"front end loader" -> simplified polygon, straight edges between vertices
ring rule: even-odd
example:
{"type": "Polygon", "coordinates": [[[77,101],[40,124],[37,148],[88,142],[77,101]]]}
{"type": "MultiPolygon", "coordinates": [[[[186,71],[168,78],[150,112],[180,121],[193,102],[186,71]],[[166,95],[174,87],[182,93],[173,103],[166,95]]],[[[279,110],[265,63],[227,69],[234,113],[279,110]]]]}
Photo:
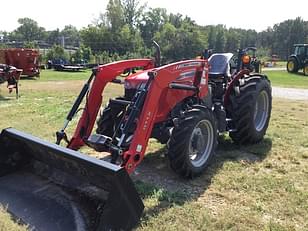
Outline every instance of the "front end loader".
{"type": "Polygon", "coordinates": [[[212,55],[210,70],[207,59],[186,60],[160,66],[159,47],[156,43],[157,53],[156,59],[139,59],[127,60],[106,64],[94,69],[91,76],[85,84],[67,116],[63,128],[56,133],[57,137],[56,144],[46,142],[11,128],[3,130],[0,136],[0,203],[8,207],[9,211],[26,223],[38,230],[131,230],[138,222],[143,210],[143,204],[128,174],[133,172],[144,158],[149,139],[154,138],[168,146],[167,156],[171,168],[178,174],[186,178],[192,178],[201,174],[205,171],[214,154],[219,133],[228,132],[234,141],[240,143],[252,143],[259,142],[265,134],[269,121],[271,109],[271,90],[269,80],[261,74],[254,73],[250,65],[253,60],[248,57],[245,50],[240,52],[237,59],[239,63],[233,67],[234,71],[229,71],[231,56],[227,54],[212,55]],[[110,100],[96,120],[102,103],[102,94],[109,83],[124,85],[125,94],[110,100]],[[85,99],[85,105],[73,136],[69,138],[65,131],[68,125],[79,109],[80,105],[85,99]],[[96,159],[76,151],[84,145],[88,146],[99,152],[104,152],[108,154],[104,159],[96,159]],[[63,140],[67,142],[67,147],[59,146],[63,140]],[[92,132],[95,124],[97,122],[96,134],[92,132]]]}
{"type": "Polygon", "coordinates": [[[125,169],[120,167],[88,156],[64,147],[50,143],[11,128],[2,131],[0,138],[0,202],[16,217],[22,222],[29,225],[30,230],[41,230],[45,231],[66,230],[127,230],[131,228],[138,222],[143,210],[143,204],[136,191],[132,182],[125,169]]]}

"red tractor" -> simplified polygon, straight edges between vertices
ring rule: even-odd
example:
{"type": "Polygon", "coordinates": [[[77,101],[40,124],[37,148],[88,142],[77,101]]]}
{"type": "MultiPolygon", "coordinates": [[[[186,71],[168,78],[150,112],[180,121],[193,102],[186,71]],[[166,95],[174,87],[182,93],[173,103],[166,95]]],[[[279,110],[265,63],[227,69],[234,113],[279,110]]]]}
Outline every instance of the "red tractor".
{"type": "Polygon", "coordinates": [[[172,169],[183,177],[191,178],[204,172],[215,151],[218,133],[228,132],[235,143],[247,144],[259,142],[264,136],[268,126],[271,112],[271,87],[267,76],[254,72],[256,61],[247,55],[248,49],[242,50],[234,57],[229,53],[212,55],[209,60],[205,59],[187,60],[161,66],[159,46],[155,60],[149,59],[126,60],[103,65],[95,69],[76,100],[66,119],[64,126],[57,134],[57,144],[51,144],[14,129],[4,129],[0,137],[0,202],[5,205],[9,204],[8,209],[18,217],[39,229],[46,230],[75,230],[79,228],[86,230],[129,230],[138,223],[143,210],[143,205],[130,178],[127,173],[131,173],[143,160],[150,137],[156,138],[159,142],[168,144],[168,158],[172,169]],[[96,134],[91,134],[102,103],[102,93],[108,83],[124,84],[125,94],[109,101],[98,120],[96,134]],[[86,101],[82,115],[72,138],[68,139],[65,129],[76,113],[84,97],[86,101]],[[97,151],[109,153],[109,162],[89,157],[76,151],[83,145],[87,145],[97,151]],[[58,145],[63,138],[68,142],[67,148],[58,145]],[[118,77],[124,72],[130,74],[124,80],[118,77]]]}

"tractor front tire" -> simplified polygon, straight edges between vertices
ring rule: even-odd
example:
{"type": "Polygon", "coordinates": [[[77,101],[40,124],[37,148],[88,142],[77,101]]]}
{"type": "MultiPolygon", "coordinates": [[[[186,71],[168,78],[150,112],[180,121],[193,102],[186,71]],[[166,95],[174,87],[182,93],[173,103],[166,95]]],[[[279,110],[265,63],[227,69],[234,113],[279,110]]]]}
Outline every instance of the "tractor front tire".
{"type": "Polygon", "coordinates": [[[290,73],[294,73],[298,72],[299,69],[297,60],[294,58],[290,58],[287,63],[287,71],[290,73]]]}
{"type": "Polygon", "coordinates": [[[305,63],[304,70],[304,75],[307,76],[308,76],[308,62],[306,65],[305,63]]]}
{"type": "Polygon", "coordinates": [[[194,105],[191,109],[187,110],[179,122],[174,128],[170,139],[168,143],[168,156],[171,168],[178,174],[186,178],[192,178],[197,176],[204,172],[212,157],[216,148],[217,142],[217,131],[215,119],[212,111],[204,106],[198,105],[194,105]]]}
{"type": "Polygon", "coordinates": [[[235,143],[242,144],[251,144],[256,143],[262,140],[267,130],[271,114],[272,104],[272,98],[270,81],[268,80],[266,76],[260,75],[253,75],[246,78],[241,79],[243,80],[239,87],[239,91],[233,91],[230,96],[231,109],[229,108],[228,112],[231,116],[234,130],[229,132],[229,135],[235,143]]]}

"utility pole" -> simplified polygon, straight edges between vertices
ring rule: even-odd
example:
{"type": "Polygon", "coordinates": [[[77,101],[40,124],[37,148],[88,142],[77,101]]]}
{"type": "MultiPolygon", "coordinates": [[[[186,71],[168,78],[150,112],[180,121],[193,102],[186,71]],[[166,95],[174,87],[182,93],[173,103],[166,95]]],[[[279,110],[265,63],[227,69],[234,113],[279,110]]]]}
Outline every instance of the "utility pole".
{"type": "Polygon", "coordinates": [[[61,44],[64,49],[65,47],[65,36],[61,36],[61,44]]]}

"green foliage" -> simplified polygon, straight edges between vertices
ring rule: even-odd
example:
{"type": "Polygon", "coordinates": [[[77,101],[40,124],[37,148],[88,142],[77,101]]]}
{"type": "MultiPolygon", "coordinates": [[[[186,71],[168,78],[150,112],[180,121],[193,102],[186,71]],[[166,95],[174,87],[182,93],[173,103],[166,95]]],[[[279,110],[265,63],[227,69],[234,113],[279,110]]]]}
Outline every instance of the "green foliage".
{"type": "Polygon", "coordinates": [[[46,55],[46,58],[49,60],[58,59],[67,60],[69,59],[69,55],[68,54],[64,49],[64,48],[58,45],[54,45],[48,52],[46,55]]]}
{"type": "Polygon", "coordinates": [[[215,52],[223,52],[224,50],[225,41],[224,36],[224,32],[223,30],[219,30],[217,33],[217,35],[215,45],[215,52]]]}
{"type": "Polygon", "coordinates": [[[46,42],[52,45],[60,44],[60,33],[59,29],[55,29],[57,30],[54,30],[46,32],[47,34],[46,42]]]}
{"type": "Polygon", "coordinates": [[[78,46],[80,41],[80,37],[79,32],[75,26],[71,25],[66,25],[62,31],[61,30],[60,36],[63,36],[65,40],[65,45],[68,46],[72,46],[76,47],[78,46]]]}
{"type": "Polygon", "coordinates": [[[4,48],[8,48],[9,47],[5,44],[0,43],[0,49],[4,48]]]}
{"type": "Polygon", "coordinates": [[[36,42],[32,41],[30,42],[28,42],[24,43],[24,47],[27,48],[32,48],[30,49],[38,48],[38,44],[36,42]]]}
{"type": "Polygon", "coordinates": [[[167,12],[166,9],[162,8],[153,8],[155,9],[150,8],[149,11],[148,11],[143,14],[138,26],[141,32],[141,35],[144,41],[147,46],[148,47],[152,46],[152,40],[154,37],[155,33],[161,30],[163,26],[168,20],[167,12]]]}
{"type": "Polygon", "coordinates": [[[15,40],[20,41],[20,40],[28,42],[32,42],[36,40],[41,40],[45,38],[45,30],[43,27],[39,27],[37,22],[32,19],[28,18],[20,18],[19,17],[18,22],[20,25],[17,29],[10,34],[10,36],[11,40],[15,40]]]}
{"type": "Polygon", "coordinates": [[[81,44],[78,50],[76,50],[76,52],[72,54],[70,58],[72,64],[73,63],[79,63],[77,64],[83,63],[87,63],[93,59],[92,52],[90,48],[85,46],[86,45],[81,44]]]}
{"type": "Polygon", "coordinates": [[[258,34],[259,44],[264,47],[270,48],[272,53],[277,55],[281,58],[286,60],[289,55],[293,53],[293,44],[300,43],[304,43],[308,36],[308,22],[299,17],[295,18],[297,19],[291,20],[293,19],[286,20],[280,23],[274,25],[273,28],[270,28],[258,34]]]}
{"type": "Polygon", "coordinates": [[[145,8],[145,5],[140,5],[140,1],[138,0],[122,0],[122,4],[124,13],[124,19],[126,24],[129,25],[130,29],[132,30],[136,27],[141,16],[145,8]]]}
{"type": "Polygon", "coordinates": [[[229,33],[226,33],[226,39],[224,51],[225,50],[230,52],[235,51],[239,48],[240,44],[240,38],[236,32],[237,31],[231,30],[229,30],[229,33]]]}
{"type": "Polygon", "coordinates": [[[90,47],[93,53],[96,54],[109,49],[107,45],[108,45],[108,39],[111,34],[107,33],[107,28],[98,26],[88,26],[88,27],[81,30],[80,32],[81,38],[86,47],[90,47]]]}
{"type": "Polygon", "coordinates": [[[124,9],[121,0],[109,0],[107,7],[106,14],[105,13],[106,18],[106,22],[108,27],[110,27],[113,32],[117,31],[124,26],[125,22],[124,13],[124,9]]]}
{"type": "Polygon", "coordinates": [[[163,62],[171,62],[177,60],[187,59],[196,57],[206,46],[206,40],[204,40],[201,32],[192,24],[186,21],[178,28],[169,22],[163,25],[161,31],[156,33],[154,37],[156,41],[160,44],[163,56],[163,62]]]}
{"type": "MultiPolygon", "coordinates": [[[[164,63],[178,60],[197,57],[206,47],[212,49],[216,52],[235,52],[240,48],[251,46],[263,49],[259,52],[264,60],[274,54],[285,61],[293,51],[293,44],[298,43],[308,43],[308,22],[299,17],[295,19],[290,19],[277,24],[259,33],[254,30],[246,30],[238,28],[228,28],[224,25],[218,25],[198,26],[189,16],[184,16],[178,13],[167,13],[167,10],[163,8],[146,8],[146,5],[142,5],[140,0],[109,0],[105,11],[101,15],[94,25],[90,25],[80,30],[72,25],[66,25],[62,31],[58,29],[50,31],[45,31],[45,29],[39,26],[37,22],[29,18],[23,18],[17,19],[20,25],[17,29],[10,33],[3,31],[0,32],[0,41],[19,41],[23,42],[25,47],[37,47],[36,41],[44,41],[48,44],[55,45],[63,45],[71,47],[79,47],[81,43],[90,48],[94,56],[99,60],[116,60],[119,58],[153,56],[153,39],[157,40],[161,46],[164,63]]],[[[72,59],[86,59],[81,57],[81,50],[78,50],[72,59]]]]}

